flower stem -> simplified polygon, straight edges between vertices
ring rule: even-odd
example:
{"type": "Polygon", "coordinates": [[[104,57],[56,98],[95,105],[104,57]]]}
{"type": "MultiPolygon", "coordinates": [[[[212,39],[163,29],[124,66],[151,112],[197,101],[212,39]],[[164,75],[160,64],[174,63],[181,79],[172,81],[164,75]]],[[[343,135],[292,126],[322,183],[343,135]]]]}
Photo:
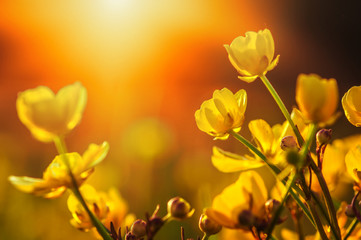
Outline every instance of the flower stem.
{"type": "Polygon", "coordinates": [[[59,137],[54,139],[54,142],[59,153],[63,158],[64,161],[68,168],[68,172],[72,182],[72,187],[71,189],[74,194],[82,205],[89,216],[93,224],[97,230],[99,234],[103,237],[104,240],[113,240],[109,234],[107,229],[104,226],[95,216],[91,211],[85,201],[79,189],[79,187],[70,167],[70,164],[66,156],[67,150],[65,142],[63,138],[59,137]]]}
{"type": "MultiPolygon", "coordinates": [[[[259,157],[268,165],[277,179],[277,173],[278,175],[281,171],[277,167],[269,163],[265,155],[261,152],[245,138],[232,130],[229,133],[236,139],[241,142],[241,143],[247,147],[259,157]]],[[[293,190],[290,191],[290,193],[297,203],[302,209],[312,224],[316,227],[316,226],[311,215],[311,214],[308,209],[298,196],[297,194],[298,192],[301,196],[303,193],[297,186],[293,184],[293,188],[297,191],[297,193],[293,192],[293,190]]],[[[281,181],[285,186],[287,182],[282,181],[281,181]]]]}
{"type": "Polygon", "coordinates": [[[209,238],[209,237],[205,232],[201,240],[208,240],[209,238]]]}
{"type": "Polygon", "coordinates": [[[277,209],[266,232],[267,238],[268,239],[270,239],[271,234],[276,224],[279,219],[280,214],[282,213],[283,207],[284,204],[287,198],[290,191],[291,191],[293,184],[294,186],[295,181],[297,178],[297,174],[293,174],[295,175],[291,178],[289,180],[287,183],[286,188],[287,186],[286,191],[285,195],[284,195],[279,207],[277,209]]]}
{"type": "Polygon", "coordinates": [[[346,234],[344,238],[344,240],[348,240],[347,239],[352,233],[358,223],[359,223],[357,218],[354,218],[354,219],[349,226],[347,230],[346,234]]]}
{"type": "Polygon", "coordinates": [[[289,113],[283,102],[274,88],[265,75],[261,75],[259,76],[262,81],[274,99],[281,111],[293,130],[300,145],[300,147],[303,143],[304,142],[302,137],[298,129],[293,122],[289,113]]]}

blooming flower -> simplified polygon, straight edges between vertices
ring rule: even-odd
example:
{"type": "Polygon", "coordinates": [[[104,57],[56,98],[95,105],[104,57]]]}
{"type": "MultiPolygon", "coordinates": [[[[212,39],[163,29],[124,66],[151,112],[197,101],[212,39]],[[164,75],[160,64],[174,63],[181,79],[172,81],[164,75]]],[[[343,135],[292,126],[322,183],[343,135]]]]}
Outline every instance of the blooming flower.
{"type": "Polygon", "coordinates": [[[56,198],[63,194],[66,189],[72,187],[73,183],[69,171],[70,170],[79,186],[87,179],[94,170],[94,166],[100,163],[104,159],[108,152],[110,146],[105,141],[102,145],[90,144],[88,148],[81,157],[77,152],[63,154],[56,156],[52,162],[47,168],[43,174],[43,178],[33,178],[25,176],[21,177],[14,176],[10,176],[9,180],[15,187],[24,192],[47,198],[56,198]]]}
{"type": "Polygon", "coordinates": [[[222,193],[216,196],[213,201],[212,207],[206,210],[207,216],[219,224],[227,228],[248,230],[251,227],[246,224],[260,224],[265,217],[265,209],[264,205],[267,200],[267,190],[263,180],[257,172],[251,171],[246,172],[242,172],[238,180],[224,189],[222,193]],[[241,215],[248,212],[251,220],[251,222],[240,221],[241,215]]]}
{"type": "Polygon", "coordinates": [[[45,142],[51,142],[56,136],[63,136],[73,129],[80,122],[87,100],[87,93],[85,88],[78,81],[73,84],[65,87],[59,90],[58,94],[54,94],[48,87],[42,86],[19,93],[16,103],[17,110],[19,118],[24,125],[29,129],[34,137],[40,141],[45,142]]]}
{"type": "MultiPolygon", "coordinates": [[[[107,192],[97,192],[92,186],[88,184],[84,184],[80,189],[82,195],[89,208],[100,221],[110,230],[110,222],[112,222],[115,229],[117,229],[120,227],[130,226],[135,219],[134,214],[127,214],[128,210],[128,207],[125,201],[114,187],[107,192]]],[[[68,208],[71,213],[73,217],[70,222],[73,226],[81,230],[87,231],[95,228],[89,216],[84,208],[75,195],[71,194],[69,197],[67,202],[68,208]]],[[[93,234],[101,239],[98,233],[94,229],[93,234]]]]}
{"type": "MultiPolygon", "coordinates": [[[[267,158],[272,164],[276,164],[284,167],[286,163],[285,158],[285,151],[282,150],[280,144],[283,137],[293,135],[293,132],[287,121],[282,124],[277,124],[271,127],[267,122],[261,119],[251,120],[249,124],[249,129],[258,148],[267,158]]],[[[212,163],[220,172],[235,172],[258,168],[265,165],[264,161],[260,159],[256,154],[252,155],[247,155],[241,156],[215,147],[213,148],[212,163]]],[[[291,114],[292,119],[298,127],[303,136],[307,136],[308,126],[304,123],[304,119],[301,113],[295,108],[291,114]]]]}
{"type": "Polygon", "coordinates": [[[221,90],[215,90],[213,94],[213,98],[209,100],[204,101],[201,106],[199,110],[197,110],[195,114],[195,118],[197,125],[200,130],[205,132],[212,136],[216,139],[227,139],[229,135],[228,131],[232,130],[236,132],[240,130],[242,125],[244,121],[244,114],[246,109],[247,101],[247,95],[245,90],[240,90],[234,94],[229,90],[226,87],[221,90]]]}
{"type": "Polygon", "coordinates": [[[262,75],[271,70],[276,66],[279,60],[279,54],[273,61],[274,53],[274,41],[270,31],[267,29],[256,32],[250,31],[245,34],[247,36],[240,36],[234,39],[230,45],[224,45],[228,53],[228,56],[231,63],[236,69],[240,73],[239,79],[248,82],[253,82],[258,76],[262,75]]]}
{"type": "Polygon", "coordinates": [[[336,80],[332,78],[327,80],[328,79],[323,79],[319,76],[315,74],[300,74],[297,79],[296,92],[296,100],[301,112],[305,115],[306,119],[316,123],[327,124],[333,122],[336,118],[335,112],[337,108],[338,102],[338,89],[336,80]]]}
{"type": "Polygon", "coordinates": [[[357,127],[361,127],[361,86],[355,86],[351,88],[345,93],[345,94],[342,99],[342,105],[346,116],[350,123],[351,123],[357,127]]]}

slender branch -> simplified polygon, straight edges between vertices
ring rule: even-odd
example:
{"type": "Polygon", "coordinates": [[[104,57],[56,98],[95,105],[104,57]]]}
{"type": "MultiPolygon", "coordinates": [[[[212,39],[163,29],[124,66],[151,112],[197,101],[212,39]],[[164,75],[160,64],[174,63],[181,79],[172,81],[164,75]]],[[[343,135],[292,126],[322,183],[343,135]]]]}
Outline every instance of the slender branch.
{"type": "Polygon", "coordinates": [[[54,139],[54,142],[59,153],[63,160],[67,166],[68,170],[68,173],[71,179],[72,184],[72,188],[71,189],[74,194],[82,205],[89,216],[93,224],[97,230],[99,234],[103,237],[104,240],[113,240],[111,236],[110,237],[109,232],[104,226],[95,216],[91,211],[85,201],[79,189],[79,187],[75,178],[71,170],[71,167],[68,159],[66,156],[67,150],[65,142],[63,138],[59,137],[54,139]]]}
{"type": "Polygon", "coordinates": [[[287,182],[286,188],[287,187],[285,195],[284,195],[279,207],[277,209],[266,232],[267,238],[268,240],[271,235],[276,224],[279,219],[280,214],[282,213],[283,207],[283,206],[294,183],[297,178],[297,174],[293,174],[295,175],[287,182]]]}

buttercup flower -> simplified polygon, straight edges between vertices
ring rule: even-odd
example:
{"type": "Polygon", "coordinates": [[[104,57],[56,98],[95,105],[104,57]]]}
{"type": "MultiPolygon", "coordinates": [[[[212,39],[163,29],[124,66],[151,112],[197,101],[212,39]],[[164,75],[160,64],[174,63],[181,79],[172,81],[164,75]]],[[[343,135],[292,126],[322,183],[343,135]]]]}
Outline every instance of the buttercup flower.
{"type": "Polygon", "coordinates": [[[234,94],[229,90],[226,87],[221,90],[215,90],[213,94],[213,98],[209,100],[204,101],[201,106],[199,110],[197,110],[195,114],[195,118],[197,125],[200,130],[205,132],[212,136],[216,139],[227,139],[229,135],[228,131],[232,130],[236,132],[240,130],[242,125],[244,121],[244,114],[246,109],[247,101],[247,95],[245,90],[240,90],[234,94]]]}
{"type": "Polygon", "coordinates": [[[339,98],[338,95],[338,89],[336,80],[332,78],[327,80],[328,79],[323,79],[319,76],[315,74],[300,74],[297,79],[296,92],[296,100],[299,107],[302,113],[303,113],[307,120],[318,123],[328,124],[332,122],[337,118],[335,114],[337,107],[339,98]]]}
{"type": "Polygon", "coordinates": [[[345,93],[345,94],[342,99],[342,105],[346,116],[350,123],[351,123],[357,127],[361,127],[361,86],[355,86],[351,88],[345,93]]]}
{"type": "MultiPolygon", "coordinates": [[[[106,203],[105,195],[96,191],[92,186],[88,184],[84,184],[80,189],[81,194],[84,196],[84,199],[90,209],[100,221],[104,220],[107,216],[109,212],[109,209],[106,203]]],[[[74,194],[70,194],[67,201],[68,208],[71,213],[73,217],[70,221],[71,224],[78,229],[86,231],[94,227],[88,214],[82,205],[74,194]]]]}
{"type": "Polygon", "coordinates": [[[85,88],[78,81],[73,84],[65,87],[59,90],[58,94],[54,94],[48,87],[42,86],[19,93],[16,103],[17,110],[19,118],[24,125],[29,129],[34,137],[40,141],[45,142],[51,142],[56,136],[63,136],[66,134],[79,124],[87,101],[87,93],[85,88]]]}
{"type": "Polygon", "coordinates": [[[108,152],[110,146],[105,141],[102,145],[90,144],[88,148],[81,157],[77,152],[63,154],[56,156],[52,162],[45,171],[42,179],[38,178],[10,176],[9,180],[15,187],[24,192],[47,198],[56,198],[63,194],[66,189],[73,186],[71,178],[69,174],[69,169],[70,169],[79,186],[87,179],[94,170],[94,166],[100,163],[104,159],[108,152]]]}
{"type": "Polygon", "coordinates": [[[276,66],[279,60],[279,55],[273,60],[275,48],[274,45],[274,41],[270,31],[267,29],[256,32],[251,31],[245,33],[246,36],[240,36],[234,39],[230,45],[224,45],[228,53],[228,56],[231,63],[236,69],[240,73],[239,79],[248,82],[253,82],[258,76],[262,75],[271,70],[276,66]]]}
{"type": "Polygon", "coordinates": [[[267,200],[267,190],[263,180],[257,172],[251,171],[242,172],[238,180],[224,189],[222,193],[216,196],[213,200],[212,207],[206,210],[207,216],[219,224],[227,228],[236,228],[249,230],[252,225],[262,224],[263,220],[265,217],[265,209],[264,205],[267,200]]]}

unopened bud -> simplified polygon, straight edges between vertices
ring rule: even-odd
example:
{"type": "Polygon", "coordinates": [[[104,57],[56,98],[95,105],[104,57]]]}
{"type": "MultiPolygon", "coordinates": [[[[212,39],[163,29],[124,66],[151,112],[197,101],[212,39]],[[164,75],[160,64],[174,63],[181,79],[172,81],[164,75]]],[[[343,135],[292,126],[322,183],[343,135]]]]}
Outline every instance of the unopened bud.
{"type": "Polygon", "coordinates": [[[354,209],[353,211],[352,205],[347,205],[345,211],[346,216],[351,217],[349,218],[354,218],[355,216],[354,209]]]}
{"type": "Polygon", "coordinates": [[[142,237],[146,235],[146,222],[144,220],[140,219],[137,219],[132,225],[130,230],[132,234],[136,236],[138,238],[142,237]]]}
{"type": "Polygon", "coordinates": [[[255,221],[255,218],[253,214],[250,210],[243,210],[238,216],[238,220],[240,224],[240,225],[244,226],[249,227],[253,226],[255,221]]]}
{"type": "Polygon", "coordinates": [[[222,228],[222,226],[211,219],[206,215],[204,214],[202,214],[199,220],[199,226],[200,230],[208,235],[213,235],[218,233],[222,228]]]}
{"type": "Polygon", "coordinates": [[[287,136],[283,138],[282,138],[280,146],[282,150],[286,151],[287,150],[292,149],[296,149],[298,148],[297,143],[295,137],[291,136],[287,136]]]}
{"type": "Polygon", "coordinates": [[[332,135],[332,130],[330,129],[322,129],[318,131],[316,135],[316,138],[318,145],[322,145],[327,144],[330,142],[332,135]]]}
{"type": "Polygon", "coordinates": [[[180,197],[177,197],[173,198],[168,201],[167,208],[168,214],[172,217],[178,219],[184,219],[192,216],[194,212],[194,209],[191,209],[191,207],[189,203],[182,198],[180,197]]]}

